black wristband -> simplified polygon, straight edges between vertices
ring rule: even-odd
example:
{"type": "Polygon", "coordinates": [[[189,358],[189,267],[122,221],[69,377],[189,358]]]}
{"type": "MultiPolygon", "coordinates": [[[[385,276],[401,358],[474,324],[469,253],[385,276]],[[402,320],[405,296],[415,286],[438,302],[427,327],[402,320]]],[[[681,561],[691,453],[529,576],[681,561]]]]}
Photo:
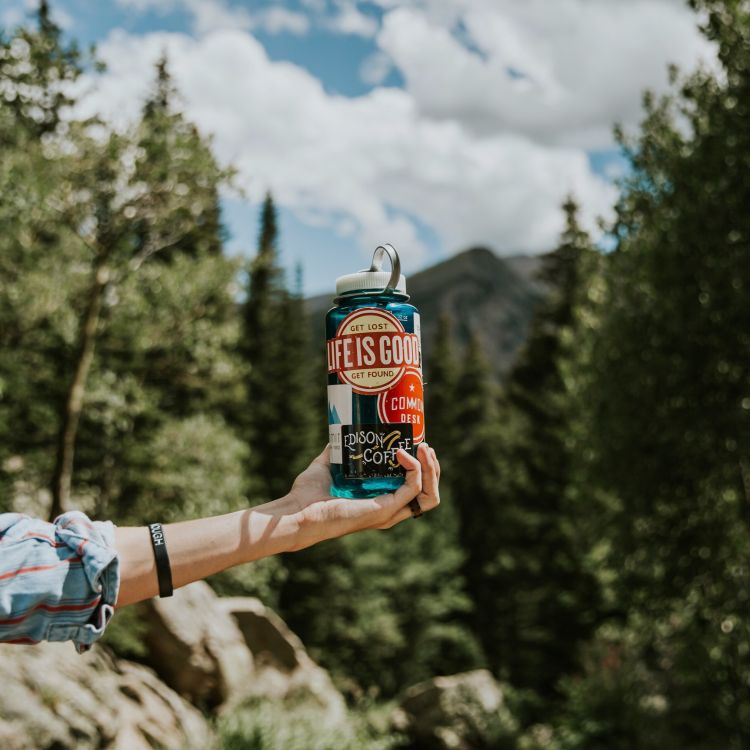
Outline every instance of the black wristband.
{"type": "Polygon", "coordinates": [[[148,525],[155,558],[159,588],[159,596],[162,598],[172,596],[173,590],[171,568],[166,547],[165,537],[160,522],[148,525]]]}

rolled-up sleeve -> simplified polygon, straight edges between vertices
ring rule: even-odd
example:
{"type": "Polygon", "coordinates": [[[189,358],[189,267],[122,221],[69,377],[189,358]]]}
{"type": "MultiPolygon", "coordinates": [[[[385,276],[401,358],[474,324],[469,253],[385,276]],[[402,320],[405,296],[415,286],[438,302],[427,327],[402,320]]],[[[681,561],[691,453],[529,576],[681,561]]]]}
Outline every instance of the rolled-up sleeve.
{"type": "Polygon", "coordinates": [[[0,514],[0,642],[33,644],[42,641],[73,641],[79,652],[87,650],[103,633],[113,614],[119,587],[119,563],[114,541],[114,525],[110,522],[92,522],[83,512],[73,511],[61,515],[52,524],[18,513],[0,514]]]}

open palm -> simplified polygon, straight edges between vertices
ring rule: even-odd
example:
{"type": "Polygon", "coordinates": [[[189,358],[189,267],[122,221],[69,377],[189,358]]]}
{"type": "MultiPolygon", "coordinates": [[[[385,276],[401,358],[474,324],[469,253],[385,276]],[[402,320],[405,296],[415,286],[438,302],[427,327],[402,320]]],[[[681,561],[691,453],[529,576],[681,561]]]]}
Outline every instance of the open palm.
{"type": "Polygon", "coordinates": [[[431,510],[439,505],[439,483],[440,467],[434,450],[423,442],[418,448],[416,459],[401,449],[396,456],[406,471],[405,483],[395,492],[368,499],[338,498],[331,496],[330,450],[328,446],[295,481],[287,498],[300,519],[300,549],[324,540],[366,529],[388,529],[413,515],[408,503],[416,497],[423,512],[431,510]]]}

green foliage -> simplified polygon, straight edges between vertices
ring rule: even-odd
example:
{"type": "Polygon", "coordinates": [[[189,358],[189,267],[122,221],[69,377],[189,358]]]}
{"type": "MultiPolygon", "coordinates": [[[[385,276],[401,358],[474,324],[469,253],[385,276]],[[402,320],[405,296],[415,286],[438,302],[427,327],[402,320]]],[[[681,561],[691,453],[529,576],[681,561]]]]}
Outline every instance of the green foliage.
{"type": "MultiPolygon", "coordinates": [[[[459,357],[452,351],[449,320],[441,321],[427,377],[427,434],[443,465],[443,504],[438,512],[388,531],[359,534],[218,575],[211,583],[222,594],[256,594],[280,611],[351,698],[390,696],[423,678],[485,666],[512,682],[513,707],[470,739],[475,747],[562,750],[622,749],[739,750],[750,743],[750,576],[747,559],[750,524],[750,180],[750,15],[741,0],[692,0],[719,52],[721,70],[674,77],[675,91],[665,98],[645,97],[645,118],[638,136],[620,139],[633,168],[622,184],[612,254],[595,253],[567,203],[568,227],[542,269],[547,298],[539,305],[526,346],[499,395],[477,339],[459,357]]],[[[244,508],[253,500],[281,496],[316,450],[313,436],[324,429],[324,374],[298,289],[291,290],[280,270],[277,215],[270,194],[264,204],[257,256],[249,263],[242,305],[238,263],[224,257],[218,192],[232,174],[218,165],[208,142],[182,114],[164,59],[138,123],[119,133],[96,121],[62,120],[83,63],[75,46],[66,42],[41,4],[36,26],[0,38],[0,510],[11,509],[16,497],[39,498],[51,486],[62,505],[64,476],[71,480],[76,504],[119,523],[182,519],[244,508]]],[[[222,747],[386,750],[403,742],[370,710],[340,728],[323,728],[314,709],[262,703],[220,720],[222,747]]],[[[140,615],[133,609],[118,613],[105,639],[119,654],[140,657],[140,615]]]]}
{"type": "Polygon", "coordinates": [[[314,454],[313,439],[316,421],[315,411],[309,407],[317,373],[300,291],[290,292],[283,282],[282,272],[278,264],[276,208],[269,192],[262,208],[258,253],[249,265],[247,297],[242,310],[243,325],[241,351],[248,368],[246,382],[248,411],[238,418],[241,430],[251,448],[250,473],[254,480],[251,484],[251,494],[258,493],[262,499],[278,498],[287,493],[295,477],[309,462],[314,454]]]}
{"type": "Polygon", "coordinates": [[[0,74],[5,94],[0,99],[0,275],[0,484],[7,499],[15,483],[33,487],[44,486],[51,472],[53,457],[48,447],[54,440],[57,411],[65,392],[63,380],[75,336],[77,315],[71,304],[86,285],[80,266],[86,261],[85,250],[62,221],[66,215],[76,167],[75,154],[61,149],[53,131],[59,121],[59,110],[67,101],[53,82],[73,81],[78,75],[77,54],[59,45],[59,33],[42,18],[38,31],[21,29],[10,39],[0,38],[0,74]],[[4,468],[8,459],[22,467],[10,477],[4,468]]]}
{"type": "Polygon", "coordinates": [[[223,571],[207,579],[213,590],[220,596],[251,596],[259,598],[268,606],[275,610],[279,608],[279,595],[288,573],[280,557],[268,557],[254,562],[250,565],[243,565],[223,571]]]}
{"type": "MultiPolygon", "coordinates": [[[[346,537],[289,556],[290,575],[282,590],[281,613],[311,650],[314,657],[331,670],[340,687],[354,697],[364,694],[391,696],[404,687],[434,675],[465,671],[484,664],[482,649],[466,624],[475,605],[468,596],[462,572],[466,557],[459,544],[459,512],[447,488],[438,514],[428,514],[415,523],[406,523],[386,532],[370,532],[346,537]]],[[[454,398],[445,385],[452,385],[452,360],[445,335],[445,356],[427,388],[432,404],[440,404],[454,398]]],[[[450,417],[428,411],[435,414],[435,422],[428,425],[429,440],[443,440],[448,448],[443,425],[453,427],[450,417]]]]}
{"type": "Polygon", "coordinates": [[[133,605],[119,610],[109,623],[100,642],[110,648],[114,653],[122,658],[137,660],[147,655],[148,649],[143,641],[148,629],[148,625],[142,610],[142,605],[133,605]]]}
{"type": "Polygon", "coordinates": [[[464,619],[484,647],[494,614],[488,609],[498,593],[487,579],[486,568],[494,553],[495,543],[486,544],[486,535],[495,529],[493,514],[498,502],[500,468],[498,446],[503,438],[496,401],[497,391],[490,375],[488,365],[477,339],[472,337],[451,391],[447,398],[454,406],[453,446],[446,451],[446,460],[449,471],[445,478],[446,488],[455,505],[457,537],[464,556],[461,572],[474,607],[464,619]],[[482,471],[472,470],[481,465],[482,471]]]}
{"type": "Polygon", "coordinates": [[[181,420],[166,421],[153,435],[146,448],[147,455],[152,457],[150,471],[143,479],[143,488],[139,496],[140,504],[134,509],[134,513],[143,523],[154,507],[160,508],[161,516],[166,522],[209,515],[217,515],[244,507],[242,466],[246,456],[246,447],[227,429],[225,424],[215,417],[197,415],[181,420]]]}
{"type": "Polygon", "coordinates": [[[303,704],[295,707],[280,707],[275,703],[259,701],[243,706],[218,722],[219,750],[395,750],[402,745],[402,737],[383,726],[384,722],[375,712],[350,713],[348,723],[330,726],[321,721],[319,706],[303,704]]]}
{"type": "MultiPolygon", "coordinates": [[[[622,140],[634,167],[618,203],[617,248],[604,266],[603,282],[582,314],[588,319],[576,376],[581,413],[578,440],[586,440],[580,477],[600,500],[592,532],[606,541],[602,563],[610,573],[610,591],[624,616],[626,642],[633,642],[631,674],[647,673],[667,707],[658,722],[662,748],[745,747],[750,736],[748,681],[750,652],[745,622],[747,617],[748,451],[750,444],[750,412],[745,401],[750,390],[750,312],[746,292],[750,279],[750,225],[745,207],[750,199],[746,170],[750,160],[750,21],[745,4],[734,2],[695,2],[705,14],[707,36],[717,43],[722,69],[720,75],[704,70],[681,80],[675,72],[676,92],[662,99],[646,96],[646,117],[638,137],[622,140]]],[[[570,701],[579,728],[586,713],[598,714],[603,736],[622,724],[616,701],[599,700],[596,675],[570,701]]],[[[649,716],[633,715],[630,731],[648,747],[649,716]]],[[[621,688],[636,708],[639,687],[623,682],[621,688]]]]}
{"type": "Polygon", "coordinates": [[[35,139],[53,133],[61,123],[62,110],[74,103],[68,91],[82,72],[80,55],[75,43],[64,44],[61,30],[51,19],[47,1],[41,0],[36,16],[36,28],[21,27],[8,41],[0,35],[0,79],[4,82],[2,102],[2,119],[14,121],[15,129],[3,131],[0,137],[0,146],[16,142],[15,136],[29,134],[35,139]]]}
{"type": "Polygon", "coordinates": [[[558,248],[543,259],[539,277],[549,292],[536,310],[528,339],[506,382],[500,411],[505,428],[503,437],[496,435],[490,448],[496,455],[496,502],[486,509],[486,518],[471,519],[469,544],[482,550],[475,564],[482,601],[488,601],[479,631],[493,669],[513,684],[550,696],[559,677],[576,669],[578,645],[585,641],[592,630],[599,612],[597,582],[586,566],[587,541],[580,533],[579,517],[585,512],[586,500],[570,494],[574,479],[569,438],[572,403],[562,375],[566,336],[575,340],[574,308],[582,292],[585,256],[595,253],[588,237],[578,226],[574,201],[566,201],[567,225],[558,248]]]}
{"type": "Polygon", "coordinates": [[[294,554],[289,578],[282,591],[281,613],[323,666],[331,670],[340,687],[354,697],[366,694],[391,696],[403,687],[433,675],[467,670],[482,665],[482,655],[474,637],[462,624],[472,605],[466,594],[460,572],[462,554],[455,541],[455,525],[448,522],[451,515],[446,506],[446,517],[426,516],[417,523],[405,523],[386,532],[374,531],[349,536],[294,554]]]}
{"type": "Polygon", "coordinates": [[[453,472],[450,461],[461,433],[457,420],[457,412],[460,401],[456,399],[456,380],[458,376],[458,367],[452,347],[452,325],[448,315],[442,315],[439,320],[433,348],[433,353],[428,363],[425,386],[426,412],[429,416],[426,437],[439,456],[443,474],[450,477],[453,472]]]}
{"type": "Polygon", "coordinates": [[[155,88],[144,107],[141,123],[135,135],[136,144],[134,184],[146,188],[139,196],[139,210],[134,218],[141,248],[157,242],[169,249],[169,255],[176,252],[194,257],[204,254],[217,254],[221,252],[224,234],[220,219],[218,185],[230,179],[232,172],[219,169],[209,143],[180,112],[174,110],[176,95],[170,76],[166,58],[162,57],[157,63],[155,88]]]}

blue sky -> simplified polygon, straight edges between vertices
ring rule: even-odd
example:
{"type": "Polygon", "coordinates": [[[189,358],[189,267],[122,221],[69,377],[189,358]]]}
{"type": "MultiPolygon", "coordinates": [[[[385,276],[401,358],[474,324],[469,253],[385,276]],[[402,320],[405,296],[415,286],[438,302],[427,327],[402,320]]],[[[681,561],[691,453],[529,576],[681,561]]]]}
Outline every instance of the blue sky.
{"type": "MultiPolygon", "coordinates": [[[[611,139],[612,122],[637,127],[642,89],[665,90],[667,62],[690,68],[713,53],[697,32],[693,17],[680,0],[573,0],[560,4],[542,0],[316,0],[51,0],[53,11],[66,32],[84,45],[95,44],[109,71],[88,77],[83,111],[103,112],[119,128],[134,118],[152,80],[154,60],[165,50],[188,116],[212,139],[220,161],[237,166],[239,192],[224,196],[224,216],[231,236],[229,252],[246,254],[254,252],[259,200],[271,188],[280,207],[281,247],[284,265],[303,264],[306,293],[328,291],[336,275],[364,266],[376,243],[391,241],[400,251],[409,274],[475,243],[487,244],[501,254],[536,253],[552,247],[561,226],[560,202],[571,191],[581,202],[583,222],[596,232],[596,217],[609,215],[615,194],[613,180],[626,168],[611,139]]],[[[0,23],[10,27],[27,15],[32,0],[4,0],[0,23]]]]}

